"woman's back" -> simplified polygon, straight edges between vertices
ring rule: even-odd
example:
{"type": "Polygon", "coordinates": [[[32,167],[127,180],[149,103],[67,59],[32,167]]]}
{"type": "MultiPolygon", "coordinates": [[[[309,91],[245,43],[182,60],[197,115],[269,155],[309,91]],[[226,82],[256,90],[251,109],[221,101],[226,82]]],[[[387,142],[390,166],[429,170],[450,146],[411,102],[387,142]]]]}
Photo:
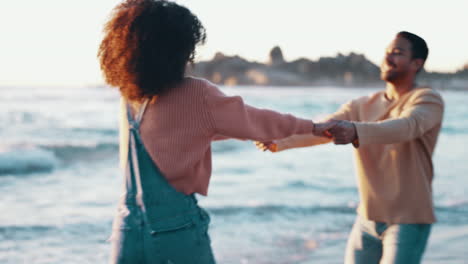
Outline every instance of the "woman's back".
{"type": "MultiPolygon", "coordinates": [[[[187,77],[176,87],[158,97],[154,103],[148,105],[140,127],[140,131],[145,147],[154,161],[171,185],[185,194],[198,193],[206,195],[211,174],[211,141],[217,138],[230,138],[260,140],[269,140],[286,137],[292,134],[310,133],[312,129],[312,121],[299,119],[289,115],[284,115],[269,110],[257,109],[244,104],[239,96],[228,97],[212,84],[205,80],[187,77]]],[[[124,100],[122,104],[121,127],[121,162],[125,163],[127,159],[127,147],[128,140],[125,104],[124,100]]]]}

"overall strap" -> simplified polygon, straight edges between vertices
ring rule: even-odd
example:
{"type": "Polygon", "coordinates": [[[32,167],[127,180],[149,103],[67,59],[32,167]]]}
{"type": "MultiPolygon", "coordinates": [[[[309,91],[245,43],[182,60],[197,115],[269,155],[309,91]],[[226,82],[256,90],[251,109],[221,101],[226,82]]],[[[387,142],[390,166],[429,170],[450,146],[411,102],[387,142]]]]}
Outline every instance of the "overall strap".
{"type": "Polygon", "coordinates": [[[142,197],[143,194],[139,164],[139,159],[137,153],[139,148],[142,147],[142,141],[140,136],[139,127],[145,110],[149,100],[145,100],[141,106],[134,119],[131,113],[131,106],[127,101],[126,107],[127,113],[127,117],[129,128],[128,157],[128,174],[126,178],[127,190],[133,194],[136,194],[135,201],[141,208],[144,212],[146,210],[142,197]]]}
{"type": "Polygon", "coordinates": [[[149,99],[145,99],[145,100],[142,104],[138,112],[135,116],[135,118],[134,119],[131,113],[131,107],[129,103],[127,103],[127,116],[129,127],[130,129],[134,129],[138,131],[143,115],[149,101],[149,99]]]}
{"type": "Polygon", "coordinates": [[[149,101],[149,99],[145,99],[145,100],[141,106],[137,115],[136,116],[136,120],[134,120],[138,123],[140,123],[142,119],[143,115],[149,101]]]}

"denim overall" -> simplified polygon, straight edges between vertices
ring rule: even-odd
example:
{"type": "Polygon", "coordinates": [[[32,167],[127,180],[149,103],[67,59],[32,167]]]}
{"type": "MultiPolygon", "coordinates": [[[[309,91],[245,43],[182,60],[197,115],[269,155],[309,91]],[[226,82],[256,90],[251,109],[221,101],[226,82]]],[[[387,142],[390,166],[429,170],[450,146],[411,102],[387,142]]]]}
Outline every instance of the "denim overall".
{"type": "Polygon", "coordinates": [[[127,107],[127,113],[129,129],[128,159],[125,168],[125,190],[120,200],[117,212],[113,224],[113,230],[111,238],[111,249],[110,263],[115,264],[210,264],[215,263],[210,244],[210,239],[207,232],[210,220],[208,214],[197,205],[197,201],[194,195],[186,195],[174,189],[167,181],[146,151],[141,139],[139,131],[139,126],[148,101],[145,101],[135,119],[131,115],[129,104],[127,107]]]}

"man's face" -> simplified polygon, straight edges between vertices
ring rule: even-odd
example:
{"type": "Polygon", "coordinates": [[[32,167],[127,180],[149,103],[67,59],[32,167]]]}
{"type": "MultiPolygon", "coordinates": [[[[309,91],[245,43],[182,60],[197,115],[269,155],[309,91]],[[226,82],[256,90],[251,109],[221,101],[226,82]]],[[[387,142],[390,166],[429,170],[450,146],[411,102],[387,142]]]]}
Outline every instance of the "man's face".
{"type": "Polygon", "coordinates": [[[386,50],[384,58],[381,64],[381,79],[387,82],[393,83],[402,80],[406,79],[410,75],[415,75],[419,68],[418,64],[412,59],[411,44],[409,41],[401,37],[397,37],[390,43],[386,50]]]}

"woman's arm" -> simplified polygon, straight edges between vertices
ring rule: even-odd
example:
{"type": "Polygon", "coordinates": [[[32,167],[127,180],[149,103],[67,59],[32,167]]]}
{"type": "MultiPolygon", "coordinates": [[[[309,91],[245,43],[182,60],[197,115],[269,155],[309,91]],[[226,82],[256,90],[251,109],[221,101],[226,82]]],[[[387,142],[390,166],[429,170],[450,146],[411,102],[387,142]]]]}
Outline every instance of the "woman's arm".
{"type": "Polygon", "coordinates": [[[237,96],[227,96],[214,86],[210,85],[205,88],[205,103],[211,126],[213,137],[217,137],[221,136],[239,139],[247,139],[261,141],[268,141],[288,137],[295,134],[312,134],[314,129],[314,125],[312,121],[295,117],[289,114],[282,114],[271,110],[255,108],[244,103],[241,97],[237,96]]]}
{"type": "MultiPolygon", "coordinates": [[[[315,134],[304,134],[302,135],[293,135],[289,137],[269,142],[260,142],[256,143],[257,147],[263,150],[268,150],[272,152],[276,152],[294,148],[309,147],[329,143],[333,141],[330,137],[314,135],[315,134]]],[[[349,101],[341,106],[338,111],[328,116],[327,116],[325,120],[351,120],[351,113],[353,105],[353,101],[349,101]]],[[[316,123],[316,126],[319,126],[325,123],[316,123]]],[[[329,124],[333,126],[333,123],[329,124]]]]}

